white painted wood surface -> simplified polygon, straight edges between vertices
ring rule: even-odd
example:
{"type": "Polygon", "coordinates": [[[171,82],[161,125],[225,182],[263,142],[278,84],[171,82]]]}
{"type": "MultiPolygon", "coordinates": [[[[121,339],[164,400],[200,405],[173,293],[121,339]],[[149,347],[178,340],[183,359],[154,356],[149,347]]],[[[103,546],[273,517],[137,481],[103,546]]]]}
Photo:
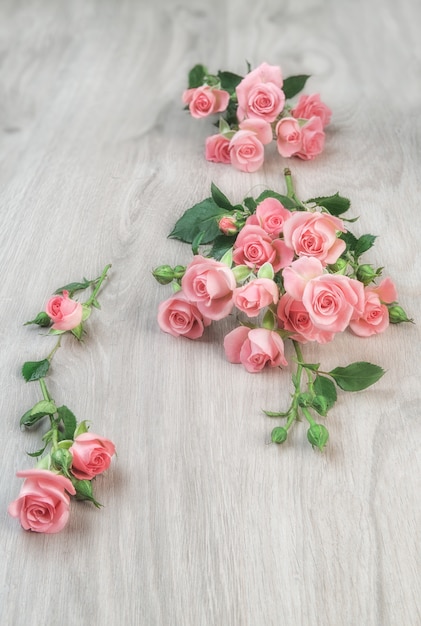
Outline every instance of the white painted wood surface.
{"type": "Polygon", "coordinates": [[[0,623],[8,626],[114,624],[156,626],[415,626],[420,623],[419,460],[421,393],[419,310],[421,292],[420,213],[421,6],[417,0],[322,1],[160,0],[0,0],[0,88],[1,446],[0,623]],[[260,409],[283,409],[291,389],[289,373],[270,372],[254,376],[225,361],[221,340],[230,322],[215,323],[201,342],[180,341],[160,333],[156,323],[157,304],[170,294],[150,276],[153,266],[189,260],[189,248],[165,238],[184,209],[208,195],[212,180],[236,202],[250,192],[268,187],[283,190],[282,161],[274,156],[252,176],[204,161],[203,145],[211,123],[192,120],[182,109],[180,98],[189,68],[200,61],[212,68],[244,72],[246,59],[255,65],[263,61],[282,65],[285,74],[310,73],[312,91],[318,91],[335,112],[324,153],[316,162],[290,162],[301,198],[340,191],[352,199],[356,233],[371,232],[379,236],[370,258],[396,280],[401,303],[419,324],[391,328],[386,335],[365,341],[346,334],[327,346],[306,346],[305,355],[329,368],[363,358],[383,365],[388,373],[375,387],[357,394],[343,394],[327,420],[332,441],[323,455],[314,453],[305,440],[305,426],[298,424],[287,446],[267,445],[273,424],[260,409]],[[101,298],[102,310],[89,321],[91,332],[82,348],[69,340],[56,358],[50,384],[56,400],[70,406],[79,419],[92,419],[92,428],[115,441],[119,453],[110,472],[97,480],[96,493],[104,509],[73,503],[70,521],[63,533],[48,536],[26,533],[5,511],[21,487],[15,470],[33,466],[25,451],[38,447],[38,435],[19,432],[18,419],[38,398],[38,389],[18,376],[22,361],[45,357],[53,341],[22,324],[40,309],[56,286],[96,275],[108,261],[114,266],[101,298]]]}

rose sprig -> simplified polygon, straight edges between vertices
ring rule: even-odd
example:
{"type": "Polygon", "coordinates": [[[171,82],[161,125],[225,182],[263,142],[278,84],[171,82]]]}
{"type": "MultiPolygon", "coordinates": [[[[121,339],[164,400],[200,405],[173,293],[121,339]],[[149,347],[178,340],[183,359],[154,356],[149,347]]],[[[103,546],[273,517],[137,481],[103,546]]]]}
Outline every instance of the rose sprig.
{"type": "Polygon", "coordinates": [[[219,71],[212,75],[203,64],[195,65],[188,74],[188,89],[183,92],[182,99],[191,115],[198,120],[219,113],[218,132],[206,138],[205,155],[207,160],[218,163],[232,164],[236,169],[247,172],[256,172],[264,163],[264,146],[275,140],[279,154],[286,159],[293,156],[306,160],[313,159],[324,150],[325,136],[324,128],[330,123],[331,111],[321,100],[319,94],[302,95],[294,105],[288,102],[302,91],[310,75],[295,75],[284,79],[280,67],[263,63],[253,70],[247,65],[248,72],[244,77],[228,71],[219,71]]]}
{"type": "Polygon", "coordinates": [[[23,529],[46,533],[56,533],[63,529],[69,519],[70,495],[77,500],[90,500],[97,508],[101,506],[93,495],[93,480],[110,466],[115,447],[112,441],[89,431],[88,420],[78,421],[68,406],[56,404],[47,386],[46,377],[50,370],[51,361],[62,344],[62,335],[71,334],[81,343],[85,332],[85,322],[90,316],[93,308],[100,309],[98,294],[111,266],[107,265],[97,279],[71,283],[56,290],[54,296],[48,300],[44,311],[37,314],[35,318],[26,323],[49,329],[47,335],[59,335],[56,343],[45,359],[38,361],[28,361],[23,364],[22,375],[26,382],[38,382],[42,398],[31,407],[20,419],[21,427],[28,429],[38,426],[41,421],[48,418],[49,428],[42,437],[42,448],[26,454],[38,460],[35,468],[17,472],[17,476],[25,479],[19,497],[7,507],[9,514],[20,519],[23,529]],[[75,293],[91,289],[91,295],[82,303],[72,298],[75,293]]]}
{"type": "Polygon", "coordinates": [[[382,333],[392,324],[412,321],[398,303],[396,287],[390,277],[382,277],[383,269],[362,260],[362,256],[374,245],[376,237],[370,233],[356,237],[347,226],[355,220],[343,217],[350,207],[350,200],[340,194],[311,198],[304,202],[297,197],[289,168],[285,169],[286,195],[267,189],[256,198],[246,197],[241,204],[234,204],[212,183],[211,196],[186,210],[169,235],[191,245],[194,257],[187,267],[164,265],[157,267],[152,274],[160,284],[172,284],[174,294],[159,305],[158,322],[162,330],[176,337],[200,338],[208,325],[234,313],[239,325],[224,337],[225,355],[230,362],[241,364],[251,373],[259,372],[266,367],[287,367],[284,341],[292,341],[295,353],[295,371],[292,375],[293,391],[287,411],[265,411],[267,416],[285,419],[284,425],[273,428],[271,440],[279,444],[285,442],[293,425],[303,418],[308,424],[307,437],[312,446],[323,450],[330,436],[326,427],[321,421],[337,401],[337,390],[360,391],[377,382],[385,373],[381,367],[370,362],[360,361],[326,371],[317,363],[306,362],[301,347],[308,342],[324,344],[333,340],[337,334],[349,330],[357,336],[366,337],[382,333]]]}

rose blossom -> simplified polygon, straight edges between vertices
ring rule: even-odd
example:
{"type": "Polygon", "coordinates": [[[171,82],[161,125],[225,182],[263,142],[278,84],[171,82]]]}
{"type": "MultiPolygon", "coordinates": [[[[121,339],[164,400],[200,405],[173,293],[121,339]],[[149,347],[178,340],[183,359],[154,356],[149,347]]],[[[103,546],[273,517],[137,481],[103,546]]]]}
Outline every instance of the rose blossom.
{"type": "Polygon", "coordinates": [[[350,321],[349,325],[352,331],[357,335],[361,337],[366,337],[384,332],[389,327],[389,314],[387,306],[381,302],[377,294],[372,289],[366,288],[365,291],[365,298],[364,309],[360,318],[350,321]]]}
{"type": "Polygon", "coordinates": [[[292,117],[285,117],[278,122],[275,130],[277,142],[277,148],[280,155],[287,158],[295,155],[302,149],[302,133],[300,125],[298,121],[292,117]]]}
{"type": "Polygon", "coordinates": [[[263,63],[254,70],[247,74],[245,78],[240,82],[236,89],[238,104],[237,116],[240,122],[246,117],[255,117],[264,119],[269,122],[273,122],[282,110],[285,102],[285,95],[281,88],[283,84],[283,80],[281,70],[279,66],[271,66],[266,63],[263,63]]]}
{"type": "Polygon", "coordinates": [[[325,134],[323,130],[323,125],[321,119],[318,117],[313,117],[301,127],[301,149],[294,155],[304,160],[310,160],[312,159],[323,151],[325,139],[325,134]]]}
{"type": "Polygon", "coordinates": [[[305,287],[302,299],[303,304],[309,314],[311,322],[318,328],[336,333],[344,331],[350,321],[360,317],[364,309],[364,288],[361,282],[343,275],[325,274],[309,281],[305,287]]]}
{"type": "Polygon", "coordinates": [[[300,342],[315,341],[322,344],[329,342],[334,338],[334,333],[327,330],[322,330],[314,326],[311,320],[308,312],[304,306],[301,300],[297,300],[286,293],[281,298],[278,305],[277,313],[281,327],[293,333],[290,338],[300,342]]]}
{"type": "Polygon", "coordinates": [[[377,294],[380,300],[385,303],[390,304],[396,301],[398,297],[396,287],[393,282],[391,278],[387,277],[388,278],[383,279],[377,287],[372,286],[370,288],[373,292],[377,294]]]}
{"type": "Polygon", "coordinates": [[[246,130],[254,132],[261,143],[265,145],[271,143],[272,139],[272,128],[269,122],[262,119],[256,118],[249,118],[243,120],[239,125],[239,130],[246,130]]]}
{"type": "Polygon", "coordinates": [[[83,308],[81,304],[69,298],[69,292],[65,290],[61,295],[55,296],[48,301],[46,307],[46,312],[53,322],[52,328],[56,330],[71,330],[77,327],[82,322],[83,308]]]}
{"type": "Polygon", "coordinates": [[[219,320],[228,315],[231,311],[233,306],[232,299],[232,293],[236,286],[236,281],[232,270],[223,263],[198,255],[197,254],[187,268],[182,280],[182,289],[190,301],[195,303],[200,312],[209,319],[214,320],[219,320]]]}
{"type": "Polygon", "coordinates": [[[71,466],[71,472],[78,480],[90,480],[105,471],[111,463],[111,459],[115,452],[115,445],[110,440],[90,432],[85,432],[76,437],[69,451],[73,458],[71,466]]]}
{"type": "Polygon", "coordinates": [[[158,324],[163,331],[174,336],[183,336],[192,339],[196,339],[202,336],[204,331],[204,327],[210,325],[211,320],[202,315],[195,304],[191,303],[185,295],[180,291],[173,296],[159,305],[158,312],[158,324]]]}
{"type": "Polygon", "coordinates": [[[272,304],[277,304],[279,297],[279,291],[277,285],[273,280],[266,278],[257,278],[243,286],[235,289],[233,295],[233,301],[235,306],[249,317],[256,317],[262,309],[272,304]]]}
{"type": "Polygon", "coordinates": [[[313,278],[317,277],[323,274],[323,267],[321,262],[317,258],[303,256],[292,262],[290,266],[286,267],[283,271],[283,278],[285,291],[295,300],[301,300],[303,295],[306,284],[313,278]]]}
{"type": "Polygon", "coordinates": [[[317,117],[321,120],[323,127],[327,126],[330,122],[332,112],[328,106],[321,101],[319,94],[313,94],[311,95],[301,95],[297,104],[291,111],[292,115],[296,118],[309,119],[312,117],[317,117]]]}
{"type": "Polygon", "coordinates": [[[202,118],[218,112],[224,111],[228,105],[230,96],[228,92],[204,85],[200,87],[185,90],[182,97],[184,103],[189,105],[190,114],[195,118],[202,118]]]}
{"type": "Polygon", "coordinates": [[[244,130],[238,130],[232,138],[229,146],[231,163],[236,169],[250,173],[258,170],[262,165],[264,161],[264,147],[254,131],[244,130]]]}
{"type": "Polygon", "coordinates": [[[205,159],[212,162],[229,164],[231,162],[230,151],[229,152],[230,141],[227,137],[222,134],[216,134],[206,138],[205,147],[205,159]]]}
{"type": "Polygon", "coordinates": [[[263,264],[267,262],[271,263],[275,272],[276,272],[290,264],[293,258],[293,250],[287,246],[283,240],[279,239],[272,239],[261,226],[245,225],[239,234],[235,242],[233,252],[233,260],[235,264],[240,265],[244,264],[252,268],[260,268],[263,264]]]}
{"type": "Polygon", "coordinates": [[[248,372],[255,373],[261,370],[267,365],[271,367],[276,367],[282,365],[286,366],[287,362],[284,355],[284,346],[283,341],[279,335],[274,331],[261,328],[251,329],[242,326],[235,329],[226,335],[224,342],[224,346],[227,358],[232,363],[242,363],[248,372]]]}
{"type": "Polygon", "coordinates": [[[77,492],[69,479],[45,469],[30,469],[17,472],[17,476],[26,479],[23,484],[18,498],[9,505],[8,512],[11,516],[19,518],[22,526],[25,530],[31,530],[35,532],[56,533],[63,529],[68,520],[70,499],[68,494],[73,495],[77,492]]]}
{"type": "Polygon", "coordinates": [[[218,223],[218,228],[226,235],[233,235],[238,232],[238,228],[236,223],[234,219],[228,216],[225,216],[220,219],[218,223]]]}
{"type": "Polygon", "coordinates": [[[286,244],[293,249],[298,256],[311,256],[317,258],[325,265],[335,263],[346,247],[345,242],[337,237],[337,231],[346,232],[343,222],[338,217],[323,213],[310,213],[306,211],[298,211],[293,213],[284,226],[283,234],[286,244]]]}
{"type": "Polygon", "coordinates": [[[273,237],[279,237],[283,230],[283,226],[286,220],[290,218],[291,212],[283,206],[279,200],[270,197],[265,199],[258,205],[254,214],[247,218],[246,224],[251,225],[258,225],[270,235],[273,237]]]}

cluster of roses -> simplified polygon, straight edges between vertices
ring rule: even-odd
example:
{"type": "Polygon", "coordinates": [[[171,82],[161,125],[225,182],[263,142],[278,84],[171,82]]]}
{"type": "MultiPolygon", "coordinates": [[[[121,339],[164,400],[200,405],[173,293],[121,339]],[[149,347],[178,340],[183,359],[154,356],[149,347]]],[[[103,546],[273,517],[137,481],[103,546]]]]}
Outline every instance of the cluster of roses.
{"type": "Polygon", "coordinates": [[[320,99],[319,94],[301,95],[294,107],[286,103],[286,99],[295,96],[303,87],[308,77],[303,75],[286,78],[284,82],[280,67],[263,63],[243,77],[227,72],[220,72],[216,75],[209,74],[204,66],[196,65],[189,74],[189,88],[183,94],[182,98],[194,118],[204,118],[216,113],[222,113],[219,123],[219,132],[207,138],[205,151],[206,159],[213,162],[232,164],[236,169],[247,172],[257,171],[264,163],[264,146],[275,138],[279,154],[283,157],[295,156],[305,160],[312,159],[323,151],[325,139],[324,128],[330,123],[331,111],[320,99]]]}
{"type": "Polygon", "coordinates": [[[50,334],[59,335],[58,343],[45,360],[33,362],[26,362],[21,370],[26,381],[38,380],[44,398],[22,416],[20,422],[22,426],[31,427],[48,415],[50,419],[50,428],[43,436],[44,447],[29,456],[40,457],[36,468],[18,471],[17,476],[25,479],[18,498],[9,505],[8,511],[11,516],[18,518],[24,530],[46,533],[56,533],[63,529],[69,519],[70,495],[79,500],[88,500],[100,506],[93,496],[92,481],[100,474],[107,470],[115,453],[115,444],[110,440],[88,431],[87,422],[83,421],[77,424],[75,416],[66,406],[57,407],[48,390],[45,379],[53,355],[60,346],[61,335],[69,331],[80,340],[83,333],[83,323],[91,313],[91,306],[99,307],[96,296],[110,266],[108,265],[99,279],[68,285],[72,292],[91,286],[95,287],[90,298],[83,304],[69,297],[69,289],[60,288],[61,294],[55,296],[48,301],[45,311],[39,313],[35,319],[28,323],[50,328],[50,334]],[[48,446],[51,446],[48,454],[42,456],[48,446]]]}
{"type": "MultiPolygon", "coordinates": [[[[181,279],[181,290],[159,305],[158,321],[162,330],[175,336],[181,335],[194,339],[202,336],[205,326],[230,314],[235,308],[250,318],[258,317],[268,306],[270,315],[265,316],[263,328],[251,328],[247,325],[237,327],[225,337],[224,345],[228,360],[234,363],[242,363],[249,372],[257,372],[266,365],[273,366],[286,365],[283,340],[277,329],[288,331],[287,336],[301,343],[312,341],[323,343],[331,341],[337,333],[349,328],[357,335],[365,337],[385,331],[389,324],[389,308],[397,299],[396,289],[390,278],[385,278],[376,286],[346,274],[347,263],[338,262],[346,247],[345,241],[338,236],[346,231],[342,219],[321,211],[289,211],[278,199],[268,197],[259,204],[254,214],[250,215],[236,237],[231,253],[221,261],[197,255],[187,267],[181,279]]],[[[224,232],[237,227],[231,216],[219,220],[220,227],[224,232]]]]}

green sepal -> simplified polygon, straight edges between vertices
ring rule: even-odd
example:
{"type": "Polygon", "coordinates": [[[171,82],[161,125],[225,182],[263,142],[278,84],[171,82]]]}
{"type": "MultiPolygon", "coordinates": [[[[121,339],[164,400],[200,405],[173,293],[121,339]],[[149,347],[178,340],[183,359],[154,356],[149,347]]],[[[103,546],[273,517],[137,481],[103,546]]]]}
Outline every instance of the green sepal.
{"type": "Polygon", "coordinates": [[[320,363],[302,363],[303,367],[312,371],[318,371],[318,370],[320,367],[320,363]]]}
{"type": "Polygon", "coordinates": [[[289,416],[289,412],[276,412],[265,410],[263,410],[264,414],[269,417],[272,418],[284,417],[288,417],[289,416]]]}
{"type": "Polygon", "coordinates": [[[301,91],[304,87],[310,75],[297,75],[293,76],[290,76],[283,81],[282,91],[283,90],[286,99],[291,99],[301,91]]]}
{"type": "Polygon", "coordinates": [[[60,441],[57,446],[60,449],[65,449],[67,450],[73,445],[74,441],[72,440],[65,439],[60,441]]]}
{"type": "Polygon", "coordinates": [[[45,377],[49,369],[50,363],[48,359],[42,359],[44,360],[33,362],[25,362],[22,367],[22,375],[27,382],[38,380],[45,377]]]}
{"type": "Polygon", "coordinates": [[[71,332],[79,341],[82,339],[83,333],[83,325],[81,322],[80,324],[71,330],[71,332]]]}
{"type": "Polygon", "coordinates": [[[201,64],[197,64],[189,71],[188,76],[188,88],[197,88],[203,85],[205,77],[208,72],[207,68],[201,64]]]}
{"type": "Polygon", "coordinates": [[[381,367],[367,362],[356,362],[344,367],[338,367],[332,370],[328,373],[335,381],[340,388],[346,391],[360,391],[374,384],[382,377],[385,372],[381,367]]]}
{"type": "Polygon", "coordinates": [[[69,408],[64,405],[57,408],[57,412],[59,420],[62,421],[64,427],[64,431],[60,433],[60,439],[67,440],[73,439],[74,435],[77,425],[77,421],[75,416],[69,408]]]}
{"type": "Polygon", "coordinates": [[[35,452],[29,453],[31,452],[26,452],[27,455],[33,458],[35,458],[41,456],[45,450],[47,446],[46,444],[44,447],[39,450],[35,452]]]}
{"type": "Polygon", "coordinates": [[[246,265],[236,265],[232,270],[234,274],[237,283],[241,283],[245,281],[252,273],[252,270],[246,265]]]}
{"type": "MultiPolygon", "coordinates": [[[[84,304],[82,304],[82,322],[86,321],[90,316],[92,312],[92,310],[91,306],[84,304]]],[[[95,308],[100,308],[99,305],[95,308]]],[[[99,303],[95,300],[97,303],[97,304],[99,303]]]]}
{"type": "Polygon", "coordinates": [[[61,335],[68,331],[65,330],[63,330],[55,329],[51,328],[48,333],[50,335],[61,335]]]}
{"type": "Polygon", "coordinates": [[[92,502],[99,509],[102,505],[93,497],[93,493],[91,481],[87,480],[78,480],[71,476],[71,481],[76,490],[76,494],[74,497],[78,500],[87,500],[92,502]]]}
{"type": "Polygon", "coordinates": [[[93,282],[85,278],[84,277],[83,282],[73,282],[59,288],[53,293],[56,295],[61,294],[65,291],[68,291],[70,297],[74,292],[84,290],[88,288],[93,282]]]}
{"type": "Polygon", "coordinates": [[[231,246],[224,254],[220,260],[220,262],[226,265],[230,268],[232,267],[233,257],[233,250],[231,246]]]}
{"type": "Polygon", "coordinates": [[[318,206],[325,208],[330,214],[334,216],[338,216],[346,212],[350,207],[351,202],[348,198],[340,196],[338,192],[331,196],[324,197],[320,197],[312,198],[306,201],[306,203],[314,203],[318,206]]]}
{"type": "Polygon", "coordinates": [[[269,262],[265,262],[259,269],[257,275],[258,278],[265,278],[273,280],[275,275],[273,267],[271,263],[269,262]]]}
{"type": "Polygon", "coordinates": [[[328,401],[326,397],[322,395],[317,395],[315,396],[314,396],[311,403],[311,407],[320,415],[324,417],[327,415],[328,409],[328,401]]]}
{"type": "Polygon", "coordinates": [[[276,199],[286,208],[290,210],[297,209],[298,206],[296,202],[287,196],[283,195],[271,190],[265,190],[260,194],[256,200],[256,203],[259,204],[266,198],[272,198],[276,199]]]}
{"type": "Polygon", "coordinates": [[[176,223],[174,228],[168,237],[178,239],[186,243],[192,243],[198,235],[202,233],[201,244],[211,243],[214,239],[220,235],[219,220],[226,215],[226,210],[218,206],[211,197],[210,197],[188,209],[176,223]]]}
{"type": "Polygon", "coordinates": [[[52,452],[51,457],[53,463],[56,468],[61,471],[67,476],[69,476],[69,469],[72,463],[73,459],[72,455],[67,449],[63,448],[58,448],[52,452]]]}
{"type": "Polygon", "coordinates": [[[262,323],[262,327],[265,329],[270,330],[274,330],[274,329],[276,325],[276,321],[275,316],[273,312],[270,308],[268,308],[263,318],[262,323]]]}
{"type": "Polygon", "coordinates": [[[51,325],[52,321],[51,319],[45,311],[38,313],[36,317],[32,320],[25,323],[24,325],[28,325],[33,324],[39,325],[41,327],[47,327],[51,325]]]}
{"type": "Polygon", "coordinates": [[[258,205],[255,199],[251,197],[246,197],[243,202],[246,208],[253,213],[254,213],[258,205]]]}
{"type": "Polygon", "coordinates": [[[81,434],[88,432],[87,420],[82,420],[78,425],[75,431],[74,432],[74,439],[81,434]]]}

